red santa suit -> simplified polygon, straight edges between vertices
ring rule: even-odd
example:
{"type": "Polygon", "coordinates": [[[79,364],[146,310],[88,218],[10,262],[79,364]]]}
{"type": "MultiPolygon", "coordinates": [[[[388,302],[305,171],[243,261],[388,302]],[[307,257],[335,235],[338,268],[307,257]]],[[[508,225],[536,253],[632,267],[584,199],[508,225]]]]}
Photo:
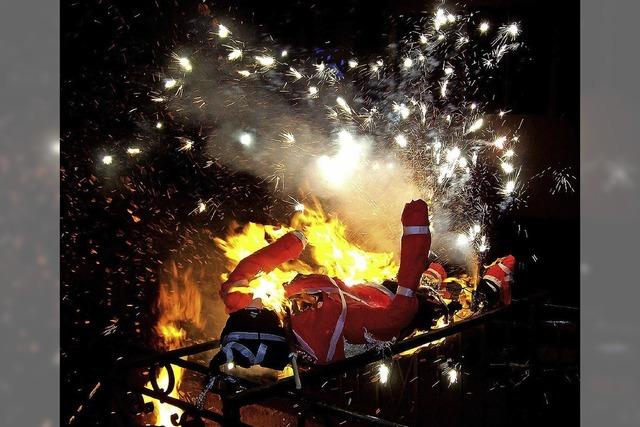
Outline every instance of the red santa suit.
{"type": "MultiPolygon", "coordinates": [[[[291,299],[304,295],[314,295],[318,302],[306,310],[292,312],[290,320],[291,329],[297,340],[297,344],[318,363],[327,363],[344,358],[344,340],[354,344],[367,342],[368,336],[380,340],[389,340],[397,336],[411,322],[417,311],[418,303],[414,293],[418,286],[426,264],[431,242],[427,205],[422,199],[406,204],[402,214],[403,234],[401,244],[400,266],[397,277],[398,287],[395,294],[381,286],[367,284],[347,286],[340,279],[316,274],[296,277],[293,281],[285,285],[286,296],[291,299]]],[[[305,247],[307,241],[300,232],[291,232],[241,261],[222,286],[220,293],[230,313],[246,307],[251,303],[253,296],[244,289],[259,271],[268,272],[285,262],[297,258],[305,247]]]]}
{"type": "Polygon", "coordinates": [[[515,268],[516,260],[513,254],[498,259],[487,267],[482,279],[486,281],[489,286],[493,288],[493,291],[499,294],[499,300],[502,305],[509,305],[511,302],[511,287],[513,279],[513,273],[515,268]]]}

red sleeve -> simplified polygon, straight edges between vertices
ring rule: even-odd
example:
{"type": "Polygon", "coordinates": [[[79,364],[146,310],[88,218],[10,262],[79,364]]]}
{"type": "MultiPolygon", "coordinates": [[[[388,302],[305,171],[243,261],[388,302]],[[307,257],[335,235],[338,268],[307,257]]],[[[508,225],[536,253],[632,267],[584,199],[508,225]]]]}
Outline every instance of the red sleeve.
{"type": "Polygon", "coordinates": [[[228,280],[222,284],[220,294],[224,301],[228,312],[236,311],[243,308],[250,303],[253,298],[251,293],[233,292],[229,292],[230,288],[241,286],[248,286],[249,282],[260,272],[269,272],[284,263],[297,258],[303,250],[306,244],[306,240],[300,232],[295,231],[287,234],[278,239],[274,242],[243,259],[230,274],[228,280]]]}
{"type": "Polygon", "coordinates": [[[402,214],[402,223],[404,229],[401,244],[401,255],[400,265],[397,278],[399,286],[411,289],[416,290],[419,284],[421,275],[425,270],[431,243],[431,237],[429,229],[428,210],[427,204],[422,200],[417,200],[406,204],[402,214]]]}

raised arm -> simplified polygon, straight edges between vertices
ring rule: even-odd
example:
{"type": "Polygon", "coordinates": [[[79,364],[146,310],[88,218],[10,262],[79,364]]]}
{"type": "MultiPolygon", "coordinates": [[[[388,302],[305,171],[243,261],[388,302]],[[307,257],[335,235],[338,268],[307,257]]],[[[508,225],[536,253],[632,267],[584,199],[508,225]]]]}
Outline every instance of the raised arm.
{"type": "Polygon", "coordinates": [[[349,309],[344,333],[348,341],[355,343],[365,342],[365,330],[377,339],[388,340],[398,335],[411,322],[417,311],[418,305],[415,293],[420,283],[420,278],[426,267],[431,241],[429,226],[427,203],[422,200],[417,200],[406,204],[402,216],[403,234],[401,244],[401,260],[397,278],[398,286],[394,300],[385,308],[371,307],[365,304],[353,304],[349,309]]]}
{"type": "Polygon", "coordinates": [[[272,243],[243,259],[239,263],[229,276],[228,280],[221,285],[220,295],[225,303],[227,311],[230,313],[244,308],[251,303],[253,296],[249,287],[249,283],[259,272],[263,272],[267,273],[286,262],[297,258],[306,246],[306,239],[302,233],[298,231],[293,231],[281,237],[272,243]]]}

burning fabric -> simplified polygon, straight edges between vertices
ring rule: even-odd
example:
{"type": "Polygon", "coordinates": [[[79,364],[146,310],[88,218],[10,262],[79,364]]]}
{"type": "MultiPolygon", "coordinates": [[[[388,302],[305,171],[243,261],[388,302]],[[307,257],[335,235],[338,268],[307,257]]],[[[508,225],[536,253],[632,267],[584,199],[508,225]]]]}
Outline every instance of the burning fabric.
{"type": "MultiPolygon", "coordinates": [[[[446,305],[441,295],[450,297],[451,287],[445,285],[446,273],[438,263],[427,263],[431,241],[427,204],[420,199],[406,204],[402,216],[403,232],[397,282],[386,280],[381,284],[372,283],[356,272],[367,272],[367,265],[329,263],[326,268],[327,274],[320,274],[298,259],[308,243],[307,237],[300,231],[279,230],[280,238],[241,259],[222,286],[220,292],[230,316],[221,336],[221,349],[210,364],[214,374],[222,364],[234,364],[244,367],[256,365],[281,370],[288,364],[290,356],[300,354],[313,363],[326,364],[345,358],[345,343],[358,344],[402,338],[417,328],[428,329],[439,319],[448,315],[449,310],[461,308],[453,304],[446,305]],[[343,272],[348,281],[341,278],[336,273],[343,272]]],[[[475,292],[471,308],[475,311],[510,302],[510,288],[515,261],[512,255],[498,260],[489,267],[475,292]]],[[[392,259],[389,255],[385,260],[378,283],[391,277],[392,259]]],[[[345,255],[366,262],[370,255],[356,247],[345,255]]],[[[312,232],[319,228],[317,224],[309,228],[312,242],[330,238],[330,232],[323,237],[312,232]]],[[[336,247],[329,253],[339,260],[344,254],[336,247]]],[[[232,245],[220,241],[219,245],[231,252],[232,245]]],[[[381,254],[373,254],[372,258],[379,261],[381,254]]],[[[319,257],[317,246],[314,251],[316,261],[319,257]]]]}

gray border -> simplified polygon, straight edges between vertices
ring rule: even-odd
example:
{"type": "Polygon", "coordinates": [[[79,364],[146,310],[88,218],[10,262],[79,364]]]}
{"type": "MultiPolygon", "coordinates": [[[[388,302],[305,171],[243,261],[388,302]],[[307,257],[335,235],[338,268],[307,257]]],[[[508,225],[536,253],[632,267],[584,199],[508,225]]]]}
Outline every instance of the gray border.
{"type": "Polygon", "coordinates": [[[5,1],[0,2],[0,224],[2,291],[0,302],[0,325],[2,340],[0,347],[0,426],[33,426],[46,427],[59,425],[59,107],[59,3],[51,0],[5,1]]]}
{"type": "Polygon", "coordinates": [[[632,0],[607,2],[600,0],[586,0],[581,3],[581,271],[581,304],[582,308],[581,359],[582,383],[581,420],[584,425],[640,426],[640,368],[638,305],[640,295],[637,278],[639,229],[637,223],[640,213],[638,199],[638,125],[640,93],[638,86],[640,71],[638,64],[638,18],[640,14],[640,2],[632,0]]]}

